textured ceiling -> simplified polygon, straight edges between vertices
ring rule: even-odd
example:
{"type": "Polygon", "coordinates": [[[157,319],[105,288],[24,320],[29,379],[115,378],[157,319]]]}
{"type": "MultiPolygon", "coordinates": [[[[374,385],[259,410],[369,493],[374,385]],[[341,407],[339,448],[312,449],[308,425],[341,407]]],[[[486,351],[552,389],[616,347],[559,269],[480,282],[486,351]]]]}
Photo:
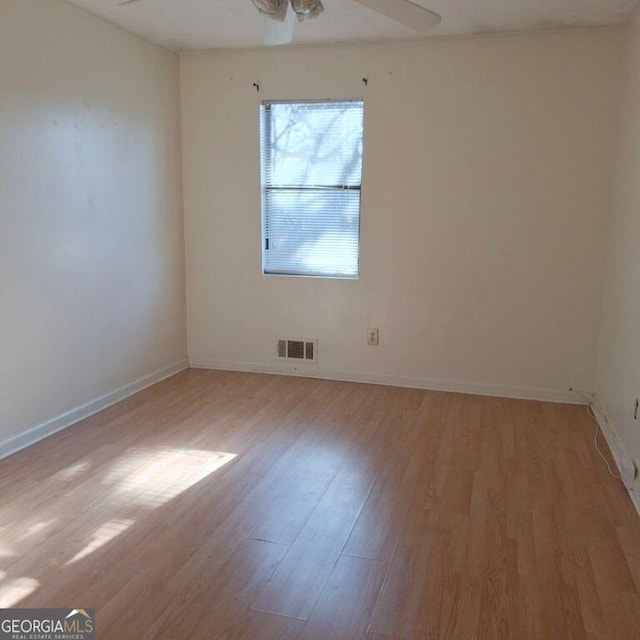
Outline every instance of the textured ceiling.
{"type": "MultiPolygon", "coordinates": [[[[116,0],[66,0],[156,43],[175,50],[206,50],[210,49],[256,47],[261,45],[264,20],[249,0],[140,0],[131,4],[119,6],[116,0]]],[[[639,0],[412,0],[416,4],[420,4],[442,15],[442,23],[430,33],[437,36],[578,28],[621,25],[628,21],[639,0]]],[[[294,44],[391,40],[424,37],[421,33],[398,24],[350,0],[323,0],[326,10],[317,21],[296,25],[294,44]]]]}

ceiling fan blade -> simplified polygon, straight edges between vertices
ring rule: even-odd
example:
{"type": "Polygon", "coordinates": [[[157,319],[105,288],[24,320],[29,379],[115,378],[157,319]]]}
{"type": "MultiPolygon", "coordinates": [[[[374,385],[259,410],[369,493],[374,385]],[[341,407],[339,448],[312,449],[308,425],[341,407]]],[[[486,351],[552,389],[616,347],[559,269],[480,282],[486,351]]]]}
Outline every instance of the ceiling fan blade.
{"type": "Polygon", "coordinates": [[[269,19],[265,20],[263,39],[264,46],[275,46],[282,45],[292,42],[296,19],[296,15],[293,10],[289,10],[285,13],[284,21],[269,19]]]}
{"type": "Polygon", "coordinates": [[[427,31],[438,25],[441,21],[440,15],[408,0],[353,0],[400,23],[419,31],[427,31]]]}

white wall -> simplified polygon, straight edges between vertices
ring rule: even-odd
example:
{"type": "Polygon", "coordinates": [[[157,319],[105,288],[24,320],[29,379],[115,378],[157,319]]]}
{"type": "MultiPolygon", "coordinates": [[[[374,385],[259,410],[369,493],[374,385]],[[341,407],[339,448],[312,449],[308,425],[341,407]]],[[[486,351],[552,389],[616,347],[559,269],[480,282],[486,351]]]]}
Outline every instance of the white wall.
{"type": "Polygon", "coordinates": [[[275,359],[275,337],[288,335],[320,338],[320,362],[300,370],[319,374],[547,398],[570,398],[568,386],[593,390],[603,267],[603,237],[609,197],[622,32],[600,32],[447,40],[425,42],[214,53],[182,57],[181,76],[187,267],[189,357],[193,365],[288,371],[275,359]],[[258,151],[258,104],[263,99],[340,97],[364,95],[366,112],[361,243],[361,278],[356,281],[261,276],[260,203],[258,151]],[[366,346],[366,327],[380,327],[380,347],[366,346]]]}
{"type": "Polygon", "coordinates": [[[176,365],[186,354],[184,307],[184,259],[182,226],[178,57],[142,41],[59,0],[0,0],[0,454],[22,445],[66,421],[56,417],[155,372],[176,365]]]}
{"type": "Polygon", "coordinates": [[[640,398],[640,73],[640,14],[638,14],[626,36],[620,120],[613,202],[608,246],[603,311],[603,322],[598,373],[598,394],[622,443],[628,457],[640,462],[640,420],[633,420],[635,398],[640,398]]]}

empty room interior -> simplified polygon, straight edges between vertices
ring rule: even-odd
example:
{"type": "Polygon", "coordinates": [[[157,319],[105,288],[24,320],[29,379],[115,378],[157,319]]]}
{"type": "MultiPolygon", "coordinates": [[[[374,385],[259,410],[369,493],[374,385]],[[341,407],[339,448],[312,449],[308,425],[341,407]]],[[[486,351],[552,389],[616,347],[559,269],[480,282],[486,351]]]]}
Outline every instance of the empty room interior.
{"type": "Polygon", "coordinates": [[[640,636],[640,9],[632,0],[0,0],[0,638],[38,639],[55,617],[76,640],[629,640],[640,636]]]}

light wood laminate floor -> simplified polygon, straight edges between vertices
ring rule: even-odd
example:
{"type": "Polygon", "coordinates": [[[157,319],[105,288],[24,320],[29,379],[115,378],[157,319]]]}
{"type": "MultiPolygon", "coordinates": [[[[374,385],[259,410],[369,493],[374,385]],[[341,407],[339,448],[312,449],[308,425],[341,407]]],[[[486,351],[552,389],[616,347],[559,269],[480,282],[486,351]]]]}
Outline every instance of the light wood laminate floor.
{"type": "Polygon", "coordinates": [[[0,462],[0,606],[97,608],[98,640],[224,640],[547,639],[629,640],[640,637],[640,521],[620,481],[612,480],[593,448],[594,424],[583,407],[267,375],[192,370],[180,374],[0,462]]]}

